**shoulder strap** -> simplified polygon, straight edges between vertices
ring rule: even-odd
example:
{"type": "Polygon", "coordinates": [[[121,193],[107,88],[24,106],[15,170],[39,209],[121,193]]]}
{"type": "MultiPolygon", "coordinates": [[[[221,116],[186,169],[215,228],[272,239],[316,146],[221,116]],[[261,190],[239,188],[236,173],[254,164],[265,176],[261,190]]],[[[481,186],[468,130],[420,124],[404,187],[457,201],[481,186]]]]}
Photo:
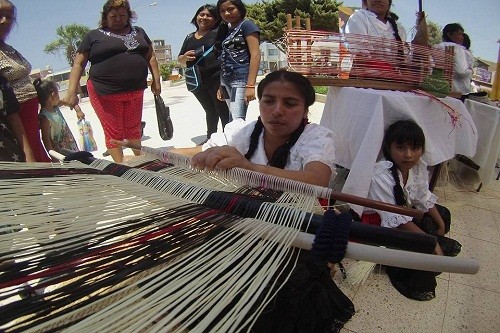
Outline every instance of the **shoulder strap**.
{"type": "Polygon", "coordinates": [[[195,65],[197,64],[209,54],[214,48],[213,44],[209,49],[204,52],[200,58],[196,61],[195,65]]]}
{"type": "Polygon", "coordinates": [[[224,39],[227,40],[225,39],[233,38],[235,35],[240,29],[242,25],[246,20],[245,18],[242,22],[241,22],[233,29],[231,31],[224,39]]]}

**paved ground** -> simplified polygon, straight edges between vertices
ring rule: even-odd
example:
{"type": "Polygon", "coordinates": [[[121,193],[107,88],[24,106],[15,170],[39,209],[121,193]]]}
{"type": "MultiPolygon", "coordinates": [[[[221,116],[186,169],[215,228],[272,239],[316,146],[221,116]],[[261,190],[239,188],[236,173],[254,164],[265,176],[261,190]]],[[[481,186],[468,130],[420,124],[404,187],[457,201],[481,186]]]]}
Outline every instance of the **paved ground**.
{"type": "MultiPolygon", "coordinates": [[[[188,91],[183,83],[179,83],[171,87],[164,84],[161,95],[166,103],[170,108],[171,116],[174,128],[174,134],[172,139],[167,141],[162,140],[159,135],[153,95],[149,89],[145,92],[144,100],[143,119],[147,124],[144,130],[143,145],[156,148],[167,147],[189,147],[194,146],[204,140],[206,135],[206,127],[205,114],[203,109],[193,94],[188,91]]],[[[86,115],[86,119],[90,121],[94,132],[94,136],[99,150],[93,153],[96,158],[103,158],[103,154],[106,150],[104,142],[104,135],[99,121],[91,106],[88,98],[83,98],[80,104],[83,111],[86,115]]],[[[78,131],[76,114],[67,108],[62,108],[63,113],[77,141],[79,136],[78,131]]],[[[310,122],[319,123],[323,109],[324,103],[317,102],[310,109],[310,122]]],[[[252,101],[249,106],[247,119],[252,120],[258,118],[258,101],[252,101]]],[[[131,150],[125,149],[125,155],[132,155],[131,150]]],[[[222,130],[219,123],[219,131],[222,130]]],[[[105,159],[111,159],[109,156],[105,159]]]]}

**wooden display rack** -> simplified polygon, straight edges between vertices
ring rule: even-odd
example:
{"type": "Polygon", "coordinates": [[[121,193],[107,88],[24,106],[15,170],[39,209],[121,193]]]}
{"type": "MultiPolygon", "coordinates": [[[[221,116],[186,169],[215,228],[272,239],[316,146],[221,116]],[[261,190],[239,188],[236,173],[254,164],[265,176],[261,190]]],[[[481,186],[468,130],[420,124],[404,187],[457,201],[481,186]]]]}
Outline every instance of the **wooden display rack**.
{"type": "MultiPolygon", "coordinates": [[[[355,62],[356,57],[368,55],[365,59],[382,59],[386,54],[379,54],[375,51],[361,48],[367,45],[383,45],[384,51],[388,49],[394,52],[388,56],[400,57],[399,50],[406,45],[400,42],[367,36],[349,34],[343,35],[335,32],[317,31],[312,31],[310,18],[305,18],[305,29],[301,27],[301,18],[296,15],[292,21],[292,15],[287,13],[287,22],[285,36],[289,69],[306,75],[314,86],[352,87],[407,91],[422,89],[422,83],[426,75],[431,72],[434,67],[443,69],[445,79],[451,84],[453,74],[454,52],[453,47],[448,47],[444,50],[437,50],[426,46],[412,45],[411,49],[416,60],[397,70],[393,69],[368,67],[364,68],[357,63],[346,72],[342,71],[341,66],[342,56],[353,56],[355,62]],[[347,39],[353,50],[341,46],[347,39]]],[[[453,92],[452,97],[458,97],[453,92]]]]}

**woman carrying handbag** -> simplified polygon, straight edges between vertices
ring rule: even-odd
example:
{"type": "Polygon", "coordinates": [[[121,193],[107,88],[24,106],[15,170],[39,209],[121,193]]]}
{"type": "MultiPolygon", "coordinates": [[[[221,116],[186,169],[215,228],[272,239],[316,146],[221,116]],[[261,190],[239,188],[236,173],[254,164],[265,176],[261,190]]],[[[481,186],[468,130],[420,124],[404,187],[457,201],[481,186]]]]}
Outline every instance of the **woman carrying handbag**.
{"type": "Polygon", "coordinates": [[[207,137],[201,144],[208,140],[213,133],[217,132],[219,118],[223,129],[228,122],[229,118],[229,110],[227,104],[217,98],[217,93],[220,83],[220,62],[213,47],[217,33],[217,29],[221,21],[216,7],[211,5],[202,5],[196,12],[191,22],[196,27],[196,31],[187,35],[182,46],[177,60],[183,65],[188,67],[195,66],[200,74],[198,88],[193,90],[190,85],[188,88],[195,96],[202,106],[206,113],[207,137]]]}

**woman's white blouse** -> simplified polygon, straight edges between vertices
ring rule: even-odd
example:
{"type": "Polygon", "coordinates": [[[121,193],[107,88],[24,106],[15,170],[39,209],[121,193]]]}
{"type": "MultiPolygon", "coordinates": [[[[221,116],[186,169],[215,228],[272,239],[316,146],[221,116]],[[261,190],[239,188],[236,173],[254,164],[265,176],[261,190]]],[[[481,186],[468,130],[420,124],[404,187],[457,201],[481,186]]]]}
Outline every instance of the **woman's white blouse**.
{"type": "Polygon", "coordinates": [[[444,50],[446,46],[454,46],[454,70],[453,85],[452,90],[458,92],[462,94],[468,94],[472,91],[472,87],[471,82],[473,70],[473,63],[468,58],[467,52],[466,48],[461,45],[451,42],[442,42],[442,43],[435,45],[434,48],[444,50]]]}
{"type": "MultiPolygon", "coordinates": [[[[395,39],[394,31],[390,23],[388,22],[385,23],[376,18],[376,14],[368,10],[364,9],[361,9],[356,11],[348,20],[345,31],[346,33],[350,33],[366,35],[386,38],[391,39],[395,39]]],[[[402,41],[406,41],[407,36],[404,28],[398,21],[397,24],[399,36],[401,37],[402,41]]]]}
{"type": "MultiPolygon", "coordinates": [[[[429,189],[429,176],[426,163],[421,161],[409,171],[409,176],[406,185],[402,185],[402,173],[398,170],[400,182],[406,197],[408,201],[409,205],[426,212],[436,204],[438,197],[433,194],[429,189]]],[[[394,163],[389,161],[383,160],[376,163],[374,169],[374,173],[372,179],[368,196],[371,199],[383,202],[395,204],[395,199],[393,189],[396,183],[390,169],[394,163]]],[[[381,225],[385,227],[395,228],[402,224],[412,221],[412,217],[397,214],[384,211],[375,210],[381,216],[381,225]]],[[[374,212],[370,209],[365,209],[365,213],[374,212]]]]}
{"type": "MultiPolygon", "coordinates": [[[[303,132],[295,144],[290,150],[290,154],[285,169],[290,170],[303,170],[307,163],[315,161],[323,163],[330,167],[332,171],[331,180],[336,174],[334,165],[335,149],[334,133],[330,130],[322,126],[315,124],[307,124],[303,132]]],[[[225,126],[224,133],[219,132],[212,134],[211,138],[203,145],[202,150],[206,150],[210,147],[227,145],[235,147],[238,151],[244,155],[248,151],[250,143],[250,137],[255,125],[256,121],[247,122],[240,118],[233,121],[225,126]]],[[[264,146],[264,130],[259,137],[258,146],[250,161],[256,164],[267,165],[269,162],[265,153],[264,146]]]]}

